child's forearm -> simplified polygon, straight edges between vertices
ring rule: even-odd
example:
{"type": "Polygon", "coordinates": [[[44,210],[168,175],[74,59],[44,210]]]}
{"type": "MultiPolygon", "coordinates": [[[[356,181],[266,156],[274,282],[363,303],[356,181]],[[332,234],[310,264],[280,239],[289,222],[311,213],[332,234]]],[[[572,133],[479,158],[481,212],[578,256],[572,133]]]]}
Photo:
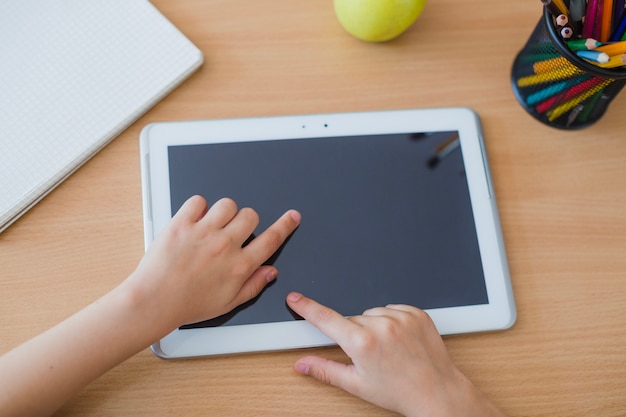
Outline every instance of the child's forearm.
{"type": "Polygon", "coordinates": [[[61,323],[0,357],[0,416],[25,415],[50,415],[86,385],[110,369],[127,359],[167,333],[167,328],[154,328],[154,317],[147,317],[148,307],[142,297],[132,292],[128,285],[122,285],[61,323]]]}

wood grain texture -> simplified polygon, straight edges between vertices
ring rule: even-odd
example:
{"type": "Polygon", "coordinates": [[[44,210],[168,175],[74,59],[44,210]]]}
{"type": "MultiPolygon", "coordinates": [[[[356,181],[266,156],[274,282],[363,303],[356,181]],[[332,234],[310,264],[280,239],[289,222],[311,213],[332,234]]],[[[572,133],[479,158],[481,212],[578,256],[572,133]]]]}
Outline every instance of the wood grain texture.
{"type": "MultiPolygon", "coordinates": [[[[385,44],[368,44],[352,38],[338,25],[330,0],[178,0],[152,2],[204,52],[206,61],[202,68],[0,236],[0,353],[5,351],[67,317],[121,282],[135,267],[143,252],[138,136],[142,126],[155,121],[468,105],[481,115],[510,264],[519,317],[515,326],[506,332],[445,338],[453,359],[484,393],[511,416],[623,416],[626,412],[626,144],[625,92],[616,98],[603,118],[591,128],[570,132],[548,128],[528,116],[514,98],[510,85],[510,66],[540,17],[541,3],[439,0],[429,2],[417,23],[398,39],[385,44]]],[[[292,365],[302,352],[287,352],[166,362],[156,359],[147,349],[90,385],[59,412],[60,416],[174,415],[253,416],[385,416],[392,414],[342,392],[294,374],[292,365]]],[[[339,348],[319,349],[320,354],[345,361],[339,348]]]]}

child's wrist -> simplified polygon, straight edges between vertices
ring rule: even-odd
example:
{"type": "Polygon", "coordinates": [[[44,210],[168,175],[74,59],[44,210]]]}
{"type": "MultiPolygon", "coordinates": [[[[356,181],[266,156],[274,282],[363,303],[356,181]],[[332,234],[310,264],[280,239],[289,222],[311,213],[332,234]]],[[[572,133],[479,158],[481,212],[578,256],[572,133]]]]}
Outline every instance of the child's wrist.
{"type": "Polygon", "coordinates": [[[141,278],[140,272],[136,271],[114,291],[118,291],[118,296],[123,298],[125,304],[129,308],[130,315],[129,319],[137,322],[142,323],[143,328],[150,337],[151,343],[155,342],[168,334],[180,324],[175,323],[173,315],[169,314],[165,314],[164,303],[155,288],[151,288],[145,284],[146,280],[141,278]]]}

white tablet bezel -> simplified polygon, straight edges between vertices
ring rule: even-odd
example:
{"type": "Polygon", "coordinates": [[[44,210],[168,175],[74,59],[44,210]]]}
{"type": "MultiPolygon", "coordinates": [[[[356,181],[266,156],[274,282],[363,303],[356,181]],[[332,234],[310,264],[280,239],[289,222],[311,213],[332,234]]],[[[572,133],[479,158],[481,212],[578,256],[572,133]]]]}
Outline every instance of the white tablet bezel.
{"type": "MultiPolygon", "coordinates": [[[[171,218],[167,145],[199,144],[225,142],[274,140],[418,132],[458,131],[475,222],[489,304],[426,310],[442,335],[500,330],[510,328],[516,320],[516,310],[510,280],[508,266],[479,118],[475,112],[466,108],[400,110],[234,119],[154,123],[147,126],[141,131],[140,142],[145,250],[171,218]]],[[[284,322],[176,330],[152,346],[154,353],[163,358],[175,358],[278,350],[331,345],[335,343],[305,321],[284,322]]]]}

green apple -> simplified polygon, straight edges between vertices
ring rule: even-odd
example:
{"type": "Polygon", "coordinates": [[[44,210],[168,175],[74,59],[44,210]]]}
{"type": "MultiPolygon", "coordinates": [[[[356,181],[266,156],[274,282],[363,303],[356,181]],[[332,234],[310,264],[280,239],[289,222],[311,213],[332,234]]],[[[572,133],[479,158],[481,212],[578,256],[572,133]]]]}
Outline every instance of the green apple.
{"type": "Polygon", "coordinates": [[[427,0],[334,0],[334,7],[338,20],[347,31],[358,39],[371,42],[384,42],[395,38],[409,28],[421,13],[427,0]]]}

